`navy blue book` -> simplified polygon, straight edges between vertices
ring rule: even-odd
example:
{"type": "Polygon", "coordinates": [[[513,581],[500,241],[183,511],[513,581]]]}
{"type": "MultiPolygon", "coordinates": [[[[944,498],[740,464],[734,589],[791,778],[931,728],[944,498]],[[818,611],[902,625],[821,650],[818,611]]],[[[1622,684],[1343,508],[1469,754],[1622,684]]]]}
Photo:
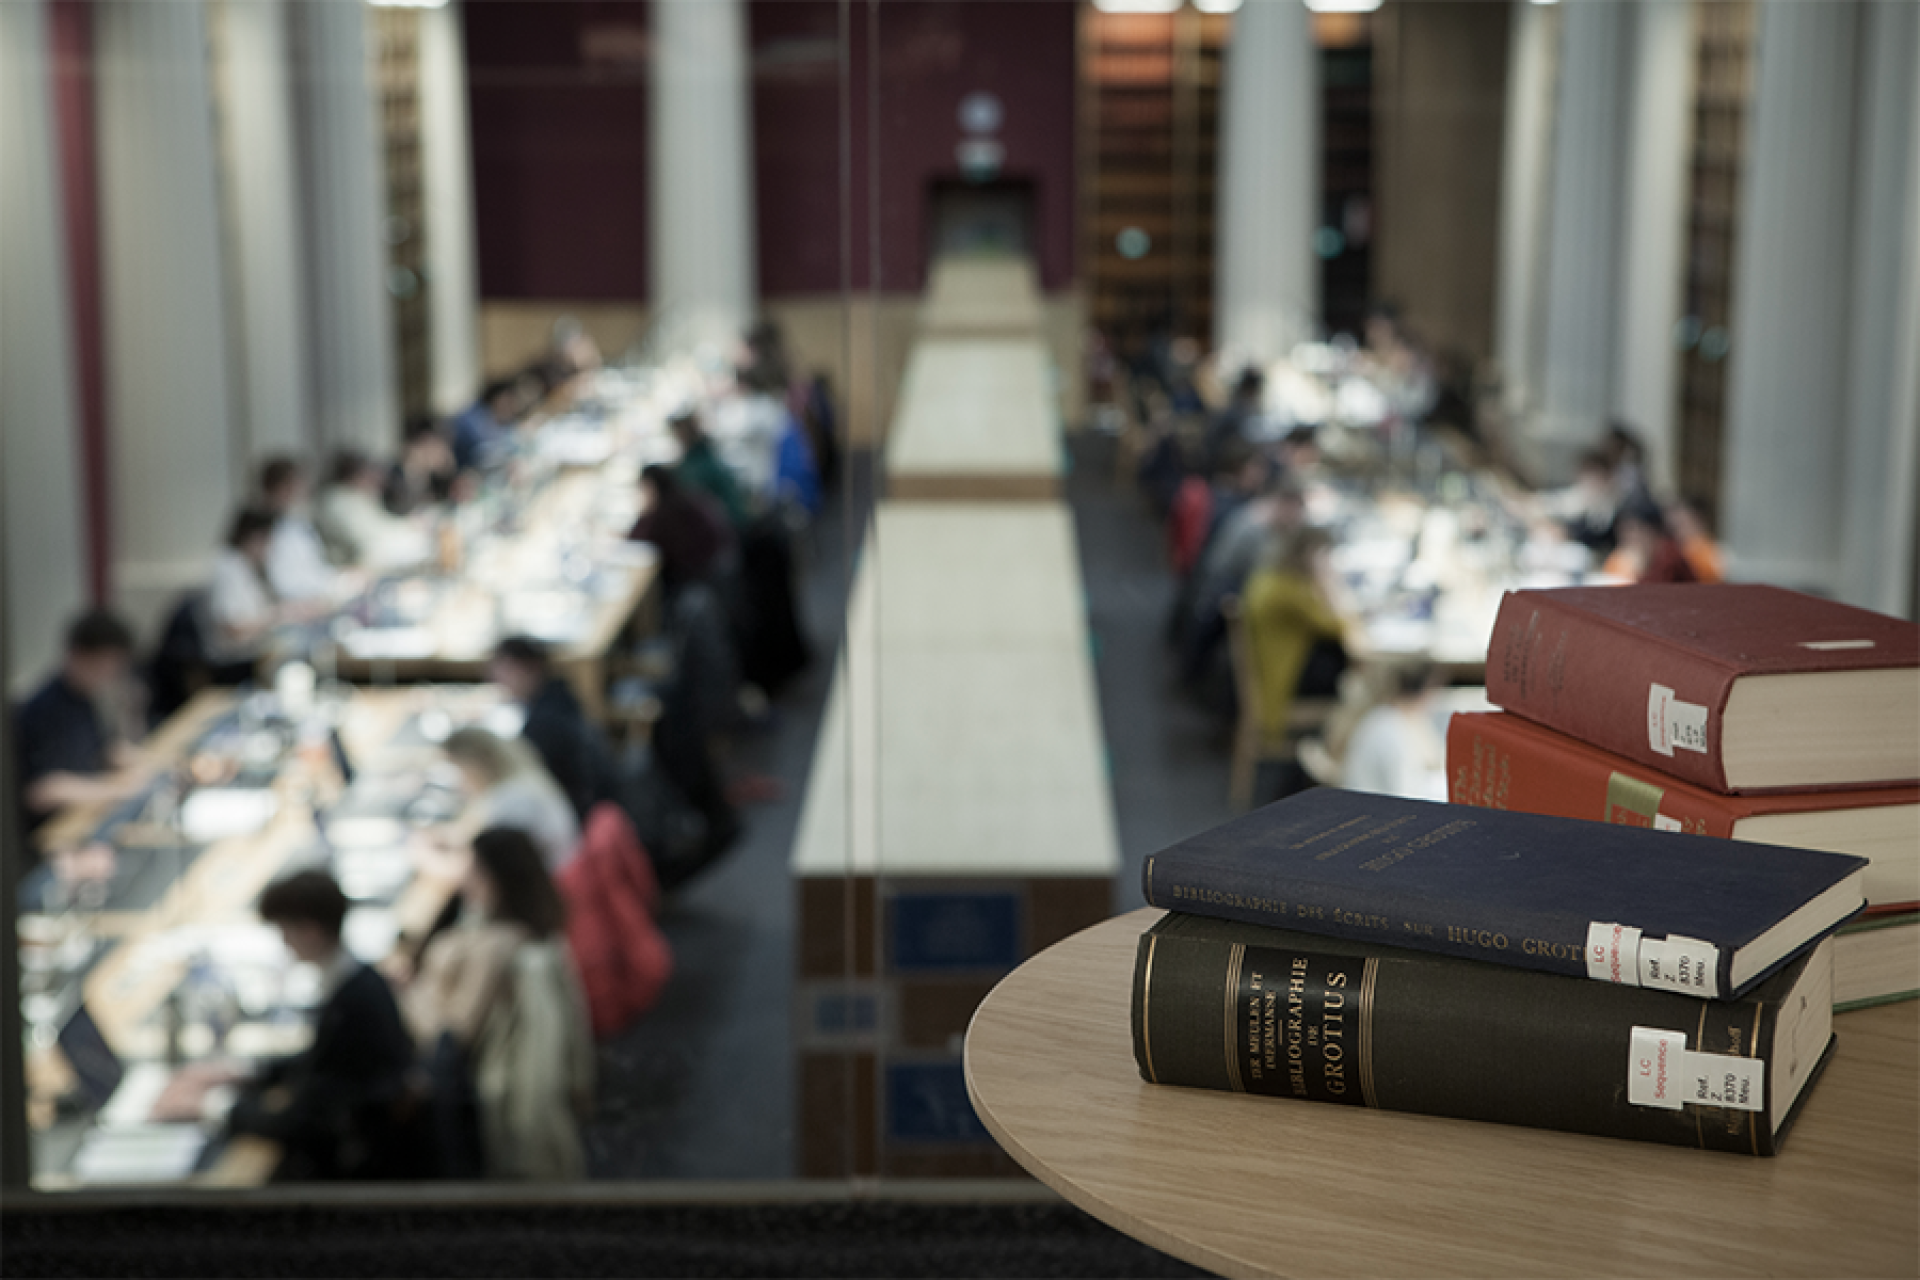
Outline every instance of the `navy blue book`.
{"type": "Polygon", "coordinates": [[[1164,909],[1461,956],[1531,969],[1722,999],[1738,997],[1803,947],[1835,928],[1864,905],[1864,858],[1587,821],[1417,801],[1317,788],[1278,802],[1149,856],[1142,873],[1146,901],[1164,909]]]}

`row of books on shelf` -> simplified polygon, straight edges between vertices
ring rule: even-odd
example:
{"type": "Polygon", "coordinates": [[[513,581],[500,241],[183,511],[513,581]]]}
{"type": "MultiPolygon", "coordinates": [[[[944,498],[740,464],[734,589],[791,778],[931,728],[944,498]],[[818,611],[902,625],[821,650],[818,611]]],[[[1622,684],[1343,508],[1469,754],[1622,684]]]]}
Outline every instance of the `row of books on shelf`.
{"type": "Polygon", "coordinates": [[[1135,1060],[1147,1081],[1508,1123],[1771,1156],[1835,1050],[1834,1013],[1920,996],[1920,626],[1769,586],[1650,586],[1510,592],[1498,615],[1488,665],[1488,697],[1501,711],[1455,716],[1448,734],[1449,805],[1330,790],[1309,790],[1150,856],[1142,873],[1147,901],[1170,911],[1139,940],[1132,999],[1135,1060]]]}

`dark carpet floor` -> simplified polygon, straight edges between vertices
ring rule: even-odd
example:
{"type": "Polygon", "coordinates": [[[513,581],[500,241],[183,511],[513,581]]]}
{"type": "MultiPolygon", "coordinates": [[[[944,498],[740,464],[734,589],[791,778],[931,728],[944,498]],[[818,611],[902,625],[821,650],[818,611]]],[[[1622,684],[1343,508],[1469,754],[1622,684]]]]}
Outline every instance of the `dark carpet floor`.
{"type": "Polygon", "coordinates": [[[745,1206],[403,1208],[132,1208],[96,1211],[7,1213],[0,1221],[0,1273],[9,1276],[286,1277],[491,1276],[760,1277],[1186,1277],[1206,1274],[1129,1239],[1065,1205],[933,1205],[880,1202],[745,1206]]]}

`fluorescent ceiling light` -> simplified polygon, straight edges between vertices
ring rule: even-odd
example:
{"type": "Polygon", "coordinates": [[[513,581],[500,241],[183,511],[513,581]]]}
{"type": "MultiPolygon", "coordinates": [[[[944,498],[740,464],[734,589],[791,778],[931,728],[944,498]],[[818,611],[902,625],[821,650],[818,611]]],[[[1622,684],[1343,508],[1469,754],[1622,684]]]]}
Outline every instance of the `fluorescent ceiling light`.
{"type": "Polygon", "coordinates": [[[1305,0],[1307,7],[1316,13],[1363,13],[1372,12],[1381,8],[1382,0],[1305,0]]]}
{"type": "Polygon", "coordinates": [[[1201,12],[1215,14],[1223,14],[1235,12],[1241,8],[1243,0],[1195,0],[1195,5],[1201,12]]]}
{"type": "Polygon", "coordinates": [[[1181,0],[1094,0],[1094,7],[1101,12],[1119,14],[1169,14],[1180,8],[1181,0]]]}
{"type": "Polygon", "coordinates": [[[441,8],[446,5],[447,0],[367,0],[375,7],[431,9],[441,8]]]}

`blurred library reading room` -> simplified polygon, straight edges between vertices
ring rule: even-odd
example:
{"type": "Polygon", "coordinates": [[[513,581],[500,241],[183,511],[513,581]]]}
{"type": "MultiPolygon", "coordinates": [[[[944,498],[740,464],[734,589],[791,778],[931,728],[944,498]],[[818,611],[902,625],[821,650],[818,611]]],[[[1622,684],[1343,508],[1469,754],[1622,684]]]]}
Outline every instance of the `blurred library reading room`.
{"type": "Polygon", "coordinates": [[[1920,2],[1878,0],[0,0],[0,766],[0,1266],[17,1275],[1919,1275],[1920,1242],[1920,2]]]}

